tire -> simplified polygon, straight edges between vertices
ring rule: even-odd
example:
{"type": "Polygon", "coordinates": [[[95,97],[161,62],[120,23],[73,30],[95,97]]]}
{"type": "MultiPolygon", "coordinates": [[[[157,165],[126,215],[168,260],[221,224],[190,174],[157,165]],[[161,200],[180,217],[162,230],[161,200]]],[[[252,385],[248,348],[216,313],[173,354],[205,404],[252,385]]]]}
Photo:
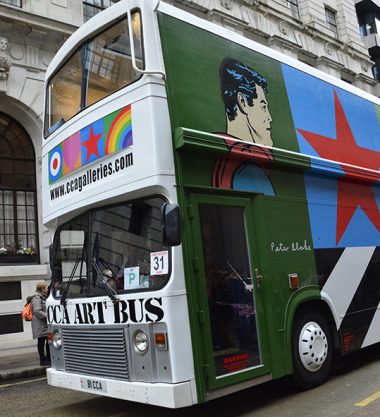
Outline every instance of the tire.
{"type": "Polygon", "coordinates": [[[322,384],[328,379],[332,370],[333,362],[333,342],[330,327],[324,315],[316,309],[308,309],[296,315],[293,326],[292,336],[293,375],[297,384],[303,389],[309,389],[322,384]]]}

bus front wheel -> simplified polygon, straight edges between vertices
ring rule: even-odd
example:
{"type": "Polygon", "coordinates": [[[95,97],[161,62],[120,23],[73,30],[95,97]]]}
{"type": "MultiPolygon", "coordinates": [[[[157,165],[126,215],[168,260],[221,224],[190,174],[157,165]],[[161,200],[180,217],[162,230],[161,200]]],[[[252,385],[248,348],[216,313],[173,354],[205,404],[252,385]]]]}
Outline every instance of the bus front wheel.
{"type": "Polygon", "coordinates": [[[296,316],[293,327],[292,338],[293,373],[295,380],[300,387],[304,389],[309,389],[318,386],[327,380],[332,370],[333,358],[333,346],[331,332],[329,325],[324,315],[315,309],[305,310],[296,316]]]}

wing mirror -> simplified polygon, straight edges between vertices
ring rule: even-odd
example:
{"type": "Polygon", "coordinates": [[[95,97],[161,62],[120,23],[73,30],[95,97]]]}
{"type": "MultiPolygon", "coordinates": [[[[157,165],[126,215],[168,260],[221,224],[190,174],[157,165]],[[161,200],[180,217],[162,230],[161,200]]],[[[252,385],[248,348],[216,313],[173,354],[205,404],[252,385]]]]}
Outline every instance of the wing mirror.
{"type": "Polygon", "coordinates": [[[163,243],[166,246],[176,246],[180,245],[181,241],[181,219],[179,206],[177,204],[173,204],[165,203],[162,207],[161,211],[162,213],[162,221],[163,243]]]}

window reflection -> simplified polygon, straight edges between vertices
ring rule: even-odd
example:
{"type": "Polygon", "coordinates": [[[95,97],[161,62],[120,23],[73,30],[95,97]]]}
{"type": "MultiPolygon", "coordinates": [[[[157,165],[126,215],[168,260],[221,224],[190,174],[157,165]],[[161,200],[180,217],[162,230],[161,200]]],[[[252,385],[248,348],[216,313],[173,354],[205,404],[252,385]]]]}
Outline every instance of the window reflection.
{"type": "Polygon", "coordinates": [[[61,70],[60,69],[49,84],[51,106],[49,110],[50,117],[49,126],[53,126],[62,119],[66,122],[68,120],[80,110],[81,94],[81,85],[82,71],[80,62],[81,60],[81,52],[77,50],[74,54],[61,70]]]}
{"type": "MultiPolygon", "coordinates": [[[[45,136],[47,136],[64,123],[82,110],[103,98],[138,79],[141,75],[132,69],[128,23],[125,17],[123,20],[115,24],[92,39],[84,43],[56,73],[50,80],[48,84],[48,95],[45,125],[45,136]]],[[[132,14],[132,27],[137,67],[144,69],[141,29],[141,21],[140,14],[136,12],[132,14]]]]}
{"type": "Polygon", "coordinates": [[[94,210],[66,225],[57,233],[56,244],[56,251],[57,255],[54,264],[54,270],[53,279],[60,296],[70,281],[68,296],[73,296],[85,293],[91,295],[104,295],[110,287],[115,294],[130,291],[136,291],[153,290],[161,288],[165,285],[169,277],[168,273],[152,273],[151,260],[152,254],[160,251],[169,263],[169,251],[162,245],[161,216],[161,207],[164,202],[162,198],[152,198],[105,208],[94,210]]]}
{"type": "MultiPolygon", "coordinates": [[[[137,79],[139,75],[134,72],[130,58],[130,45],[128,35],[126,31],[126,22],[123,21],[101,34],[90,43],[85,57],[86,61],[85,66],[88,72],[88,82],[86,106],[90,105],[124,86],[129,84],[132,80],[137,79]]],[[[133,16],[133,22],[137,22],[137,25],[132,25],[138,29],[136,33],[140,35],[140,15],[135,13],[133,16]]],[[[137,61],[142,69],[141,39],[136,53],[137,61]]]]}

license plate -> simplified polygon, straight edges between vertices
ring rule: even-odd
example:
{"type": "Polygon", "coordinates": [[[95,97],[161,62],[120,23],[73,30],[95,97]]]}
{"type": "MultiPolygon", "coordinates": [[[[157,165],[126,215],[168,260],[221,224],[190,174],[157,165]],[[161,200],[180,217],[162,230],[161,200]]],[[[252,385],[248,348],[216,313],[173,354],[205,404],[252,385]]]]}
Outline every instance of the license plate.
{"type": "Polygon", "coordinates": [[[90,390],[96,392],[107,392],[107,388],[106,383],[105,381],[101,381],[97,379],[87,378],[81,378],[81,388],[83,389],[90,390]]]}

